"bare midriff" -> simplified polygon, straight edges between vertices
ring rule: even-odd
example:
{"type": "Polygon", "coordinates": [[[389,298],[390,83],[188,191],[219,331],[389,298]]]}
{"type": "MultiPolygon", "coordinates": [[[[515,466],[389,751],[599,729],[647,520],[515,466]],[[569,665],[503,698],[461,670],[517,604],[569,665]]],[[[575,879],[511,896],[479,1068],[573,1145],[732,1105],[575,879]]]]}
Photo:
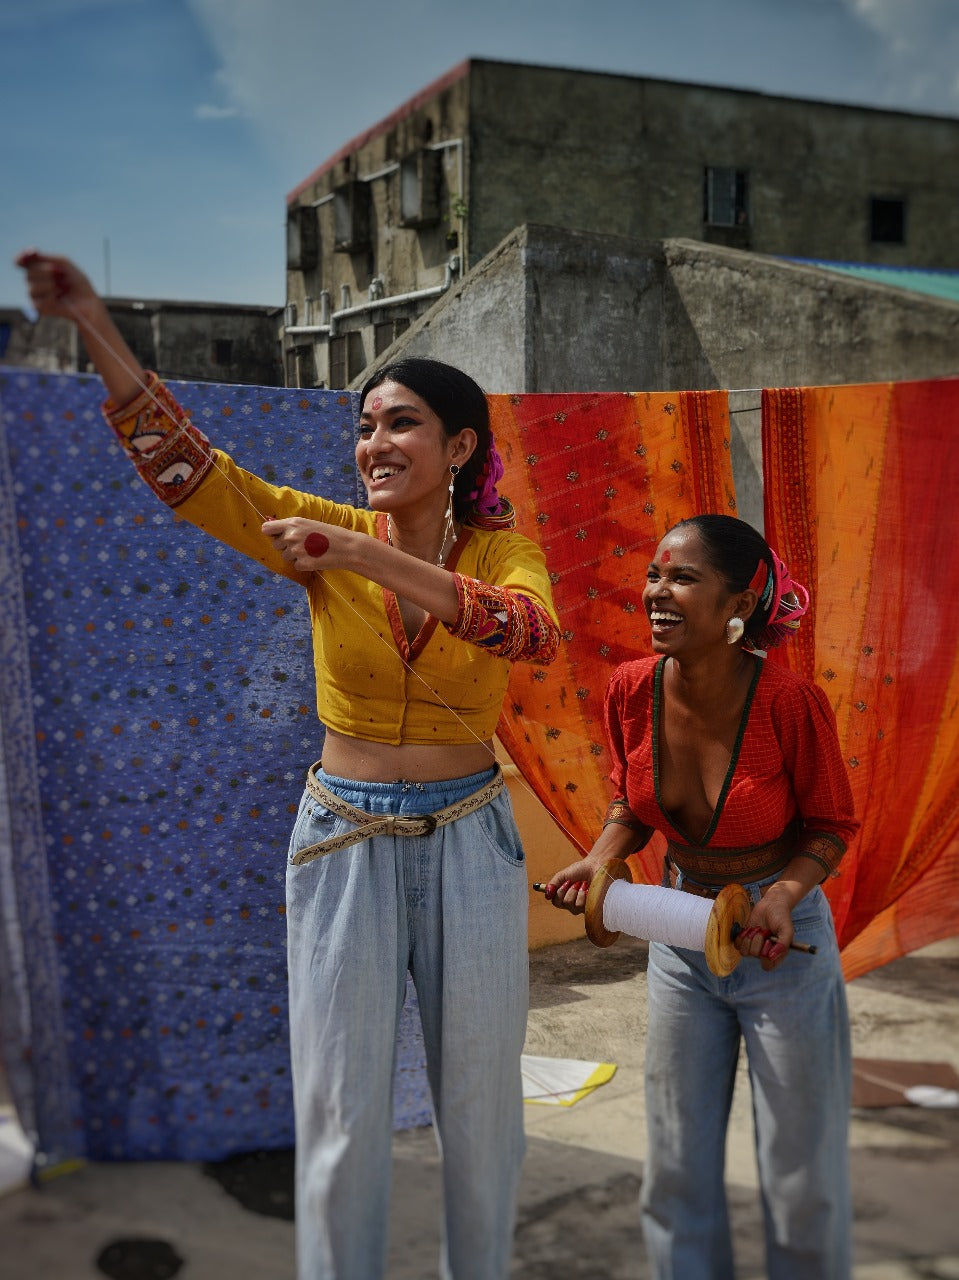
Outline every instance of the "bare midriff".
{"type": "Polygon", "coordinates": [[[339,777],[372,782],[393,782],[398,781],[431,782],[463,777],[488,770],[496,763],[492,741],[478,741],[462,744],[385,744],[344,735],[327,728],[321,764],[326,773],[339,777]]]}

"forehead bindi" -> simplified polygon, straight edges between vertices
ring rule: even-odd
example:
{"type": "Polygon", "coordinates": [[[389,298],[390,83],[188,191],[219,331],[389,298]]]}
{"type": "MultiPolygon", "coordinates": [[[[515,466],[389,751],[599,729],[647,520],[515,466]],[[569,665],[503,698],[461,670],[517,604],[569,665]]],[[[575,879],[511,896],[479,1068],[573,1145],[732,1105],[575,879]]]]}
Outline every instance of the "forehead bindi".
{"type": "Polygon", "coordinates": [[[689,571],[699,573],[703,572],[706,567],[701,541],[691,532],[673,533],[660,544],[653,562],[654,566],[664,571],[668,570],[671,575],[689,571]]]}
{"type": "Polygon", "coordinates": [[[420,417],[427,417],[429,413],[428,407],[408,388],[400,384],[388,381],[372,391],[362,407],[361,418],[370,417],[375,414],[391,415],[401,413],[411,413],[420,417]]]}

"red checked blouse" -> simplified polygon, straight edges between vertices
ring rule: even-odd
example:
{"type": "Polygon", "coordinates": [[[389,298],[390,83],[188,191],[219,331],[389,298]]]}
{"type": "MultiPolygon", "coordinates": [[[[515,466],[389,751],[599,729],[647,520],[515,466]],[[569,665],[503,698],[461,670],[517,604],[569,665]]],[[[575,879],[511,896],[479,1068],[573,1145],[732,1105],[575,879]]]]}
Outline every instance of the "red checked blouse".
{"type": "Polygon", "coordinates": [[[750,871],[756,880],[780,868],[793,853],[806,853],[822,865],[825,874],[832,873],[859,824],[854,815],[851,791],[840,751],[833,712],[823,690],[784,668],[755,657],[755,671],[745,704],[727,775],[708,829],[700,841],[680,829],[660,803],[659,738],[663,700],[662,682],[664,658],[653,657],[626,663],[614,672],[606,691],[606,728],[613,761],[611,778],[615,795],[625,797],[636,822],[665,834],[675,862],[692,877],[716,884],[750,871]]]}

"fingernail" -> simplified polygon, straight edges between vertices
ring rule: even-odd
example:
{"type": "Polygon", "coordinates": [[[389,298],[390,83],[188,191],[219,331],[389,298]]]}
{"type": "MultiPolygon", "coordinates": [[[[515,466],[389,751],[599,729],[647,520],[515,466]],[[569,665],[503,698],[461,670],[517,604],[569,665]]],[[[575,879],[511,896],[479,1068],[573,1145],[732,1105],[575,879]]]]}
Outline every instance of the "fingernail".
{"type": "Polygon", "coordinates": [[[780,943],[776,943],[771,946],[767,952],[764,947],[764,953],[768,959],[775,961],[786,955],[789,948],[780,943]]]}
{"type": "Polygon", "coordinates": [[[551,884],[548,884],[545,889],[544,893],[547,900],[551,899],[555,896],[556,886],[551,884]]]}

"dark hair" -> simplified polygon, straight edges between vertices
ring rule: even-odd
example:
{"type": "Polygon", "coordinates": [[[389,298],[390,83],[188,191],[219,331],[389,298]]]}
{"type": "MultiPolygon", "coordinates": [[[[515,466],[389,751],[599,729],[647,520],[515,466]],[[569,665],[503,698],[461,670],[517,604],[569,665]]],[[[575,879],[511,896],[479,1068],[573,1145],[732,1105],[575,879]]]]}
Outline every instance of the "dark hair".
{"type": "Polygon", "coordinates": [[[465,428],[471,428],[477,435],[477,447],[457,474],[454,487],[454,510],[458,520],[465,521],[472,509],[471,495],[480,487],[479,478],[487,458],[491,440],[489,405],[485,393],[471,377],[455,367],[433,359],[406,356],[390,363],[375,372],[361,389],[361,408],[371,391],[386,381],[393,381],[408,388],[427,404],[440,420],[447,435],[452,438],[465,428]]]}
{"type": "MultiPolygon", "coordinates": [[[[745,590],[752,580],[760,561],[766,565],[768,574],[775,573],[773,553],[764,537],[748,523],[735,517],[719,514],[704,514],[691,517],[678,523],[676,528],[692,526],[700,537],[708,564],[723,578],[731,594],[745,590]]],[[[744,639],[756,647],[766,647],[759,640],[769,640],[762,635],[766,630],[773,601],[771,593],[764,606],[761,600],[745,623],[744,639]]]]}

